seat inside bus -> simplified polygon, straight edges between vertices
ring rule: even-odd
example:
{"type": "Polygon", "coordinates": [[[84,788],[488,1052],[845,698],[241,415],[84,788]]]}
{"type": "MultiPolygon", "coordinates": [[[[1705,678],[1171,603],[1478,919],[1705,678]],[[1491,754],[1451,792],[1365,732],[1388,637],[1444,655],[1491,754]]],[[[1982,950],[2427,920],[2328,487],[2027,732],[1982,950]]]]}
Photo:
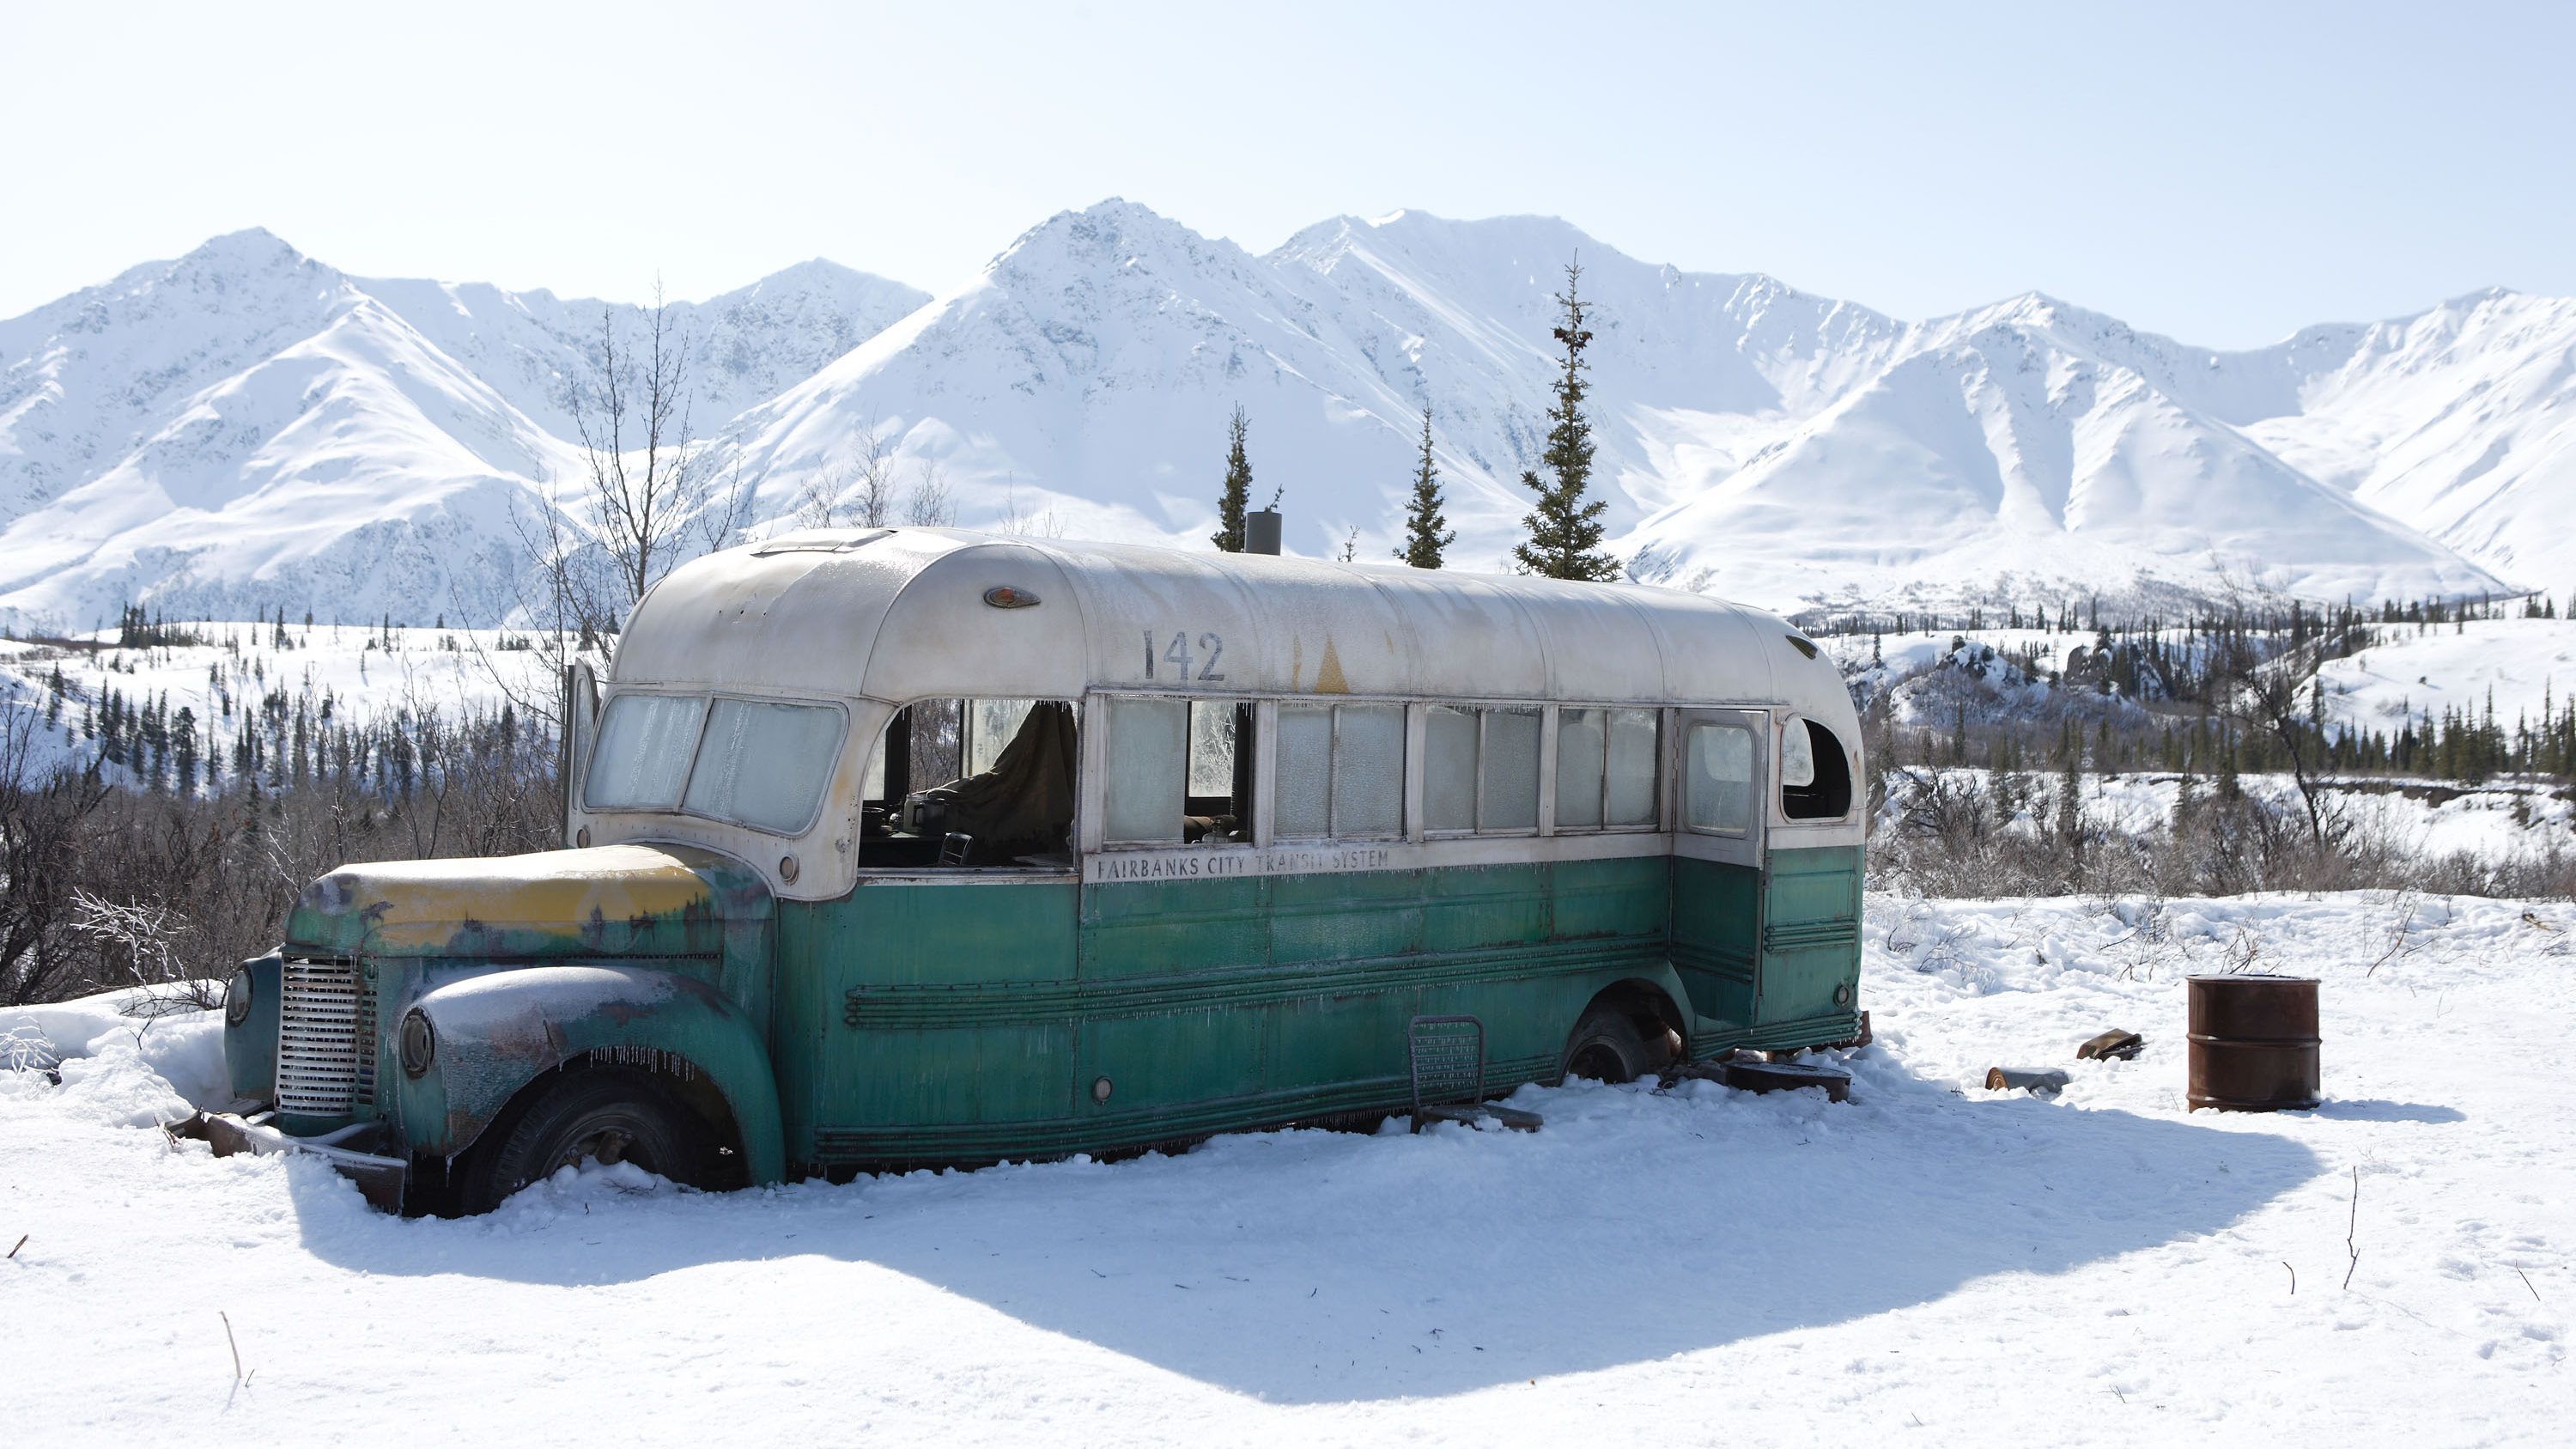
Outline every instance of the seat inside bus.
{"type": "Polygon", "coordinates": [[[1079,745],[1074,708],[1060,701],[1033,701],[989,767],[914,791],[906,788],[915,774],[936,776],[958,765],[957,710],[901,711],[883,741],[886,798],[869,802],[863,821],[863,868],[1002,868],[1071,864],[1079,745]],[[915,771],[915,761],[931,768],[915,771]]]}

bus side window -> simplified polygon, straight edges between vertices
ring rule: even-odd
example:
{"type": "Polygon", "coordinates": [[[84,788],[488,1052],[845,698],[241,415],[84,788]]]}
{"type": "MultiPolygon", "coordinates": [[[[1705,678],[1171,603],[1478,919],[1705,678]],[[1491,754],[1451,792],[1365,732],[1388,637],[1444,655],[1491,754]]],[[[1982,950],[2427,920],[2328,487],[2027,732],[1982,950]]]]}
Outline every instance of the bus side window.
{"type": "Polygon", "coordinates": [[[1183,700],[1115,697],[1110,700],[1106,777],[1103,783],[1105,840],[1112,844],[1178,844],[1183,840],[1188,768],[1189,705],[1183,700]]]}
{"type": "Polygon", "coordinates": [[[1660,713],[1650,709],[1615,709],[1610,711],[1607,770],[1607,826],[1614,828],[1651,828],[1657,825],[1660,746],[1660,713]]]}
{"type": "Polygon", "coordinates": [[[1607,710],[1570,708],[1559,711],[1555,827],[1560,830],[1592,830],[1602,825],[1604,778],[1607,756],[1607,710]]]}
{"type": "Polygon", "coordinates": [[[1278,709],[1273,818],[1275,834],[1283,839],[1390,838],[1402,830],[1404,711],[1400,704],[1353,704],[1335,705],[1283,704],[1278,709]]]}
{"type": "Polygon", "coordinates": [[[1314,839],[1330,835],[1330,771],[1333,724],[1331,706],[1284,704],[1278,707],[1275,738],[1274,835],[1284,839],[1314,839]]]}
{"type": "Polygon", "coordinates": [[[1555,828],[1563,832],[1654,827],[1655,823],[1659,716],[1655,710],[1633,709],[1565,708],[1559,714],[1555,828]]]}
{"type": "Polygon", "coordinates": [[[1403,828],[1405,707],[1394,704],[1349,704],[1336,707],[1337,720],[1333,768],[1333,834],[1345,838],[1387,838],[1400,834],[1403,828]]]}
{"type": "Polygon", "coordinates": [[[962,701],[966,716],[965,762],[961,775],[978,775],[993,769],[1007,746],[1018,734],[1038,702],[1034,699],[987,698],[962,701]]]}
{"type": "Polygon", "coordinates": [[[909,721],[907,792],[925,789],[959,778],[964,773],[963,740],[965,729],[963,701],[954,698],[917,701],[904,712],[909,721]]]}
{"type": "Polygon", "coordinates": [[[1249,840],[1253,722],[1252,706],[1227,701],[1202,699],[1189,702],[1189,747],[1185,837],[1193,841],[1230,842],[1249,840]]]}
{"type": "Polygon", "coordinates": [[[1784,816],[1793,819],[1839,819],[1849,813],[1852,801],[1851,777],[1846,755],[1839,739],[1829,729],[1812,720],[1793,716],[1782,730],[1782,805],[1784,816]]]}
{"type": "Polygon", "coordinates": [[[1480,790],[1478,827],[1480,831],[1528,831],[1537,828],[1542,714],[1536,706],[1483,709],[1484,733],[1479,752],[1480,790]]]}
{"type": "Polygon", "coordinates": [[[1473,707],[1440,705],[1429,708],[1425,734],[1425,829],[1434,832],[1521,832],[1537,828],[1542,711],[1534,706],[1473,707]]]}
{"type": "Polygon", "coordinates": [[[1424,826],[1430,832],[1472,831],[1475,827],[1476,784],[1478,775],[1478,712],[1470,708],[1435,704],[1428,709],[1425,732],[1424,789],[1424,826]]]}
{"type": "Polygon", "coordinates": [[[1734,725],[1694,724],[1688,730],[1685,771],[1685,822],[1691,830],[1722,833],[1741,833],[1750,827],[1753,796],[1753,741],[1751,731],[1734,725]]]}

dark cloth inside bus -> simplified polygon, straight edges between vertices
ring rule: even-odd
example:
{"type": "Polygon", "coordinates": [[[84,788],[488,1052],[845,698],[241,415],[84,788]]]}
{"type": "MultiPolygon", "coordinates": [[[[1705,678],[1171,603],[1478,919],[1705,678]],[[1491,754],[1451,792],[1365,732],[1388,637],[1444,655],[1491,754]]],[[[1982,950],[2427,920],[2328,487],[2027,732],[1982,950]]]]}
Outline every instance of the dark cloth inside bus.
{"type": "Polygon", "coordinates": [[[1002,865],[1019,855],[1068,853],[1075,806],[1075,777],[1078,753],[1074,708],[1063,702],[1036,702],[1019,729],[988,771],[955,780],[933,792],[948,799],[945,830],[974,837],[970,861],[982,865],[1002,865]]]}

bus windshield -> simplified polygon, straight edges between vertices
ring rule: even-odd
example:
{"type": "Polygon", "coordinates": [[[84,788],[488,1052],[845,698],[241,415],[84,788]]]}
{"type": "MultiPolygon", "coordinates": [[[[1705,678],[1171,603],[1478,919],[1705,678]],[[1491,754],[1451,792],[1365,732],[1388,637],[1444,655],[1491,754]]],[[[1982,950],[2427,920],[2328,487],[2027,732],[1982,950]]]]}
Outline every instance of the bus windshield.
{"type": "Polygon", "coordinates": [[[631,693],[616,696],[606,711],[584,784],[584,807],[602,811],[679,811],[785,835],[801,831],[812,821],[843,737],[844,717],[837,707],[722,698],[631,693]]]}

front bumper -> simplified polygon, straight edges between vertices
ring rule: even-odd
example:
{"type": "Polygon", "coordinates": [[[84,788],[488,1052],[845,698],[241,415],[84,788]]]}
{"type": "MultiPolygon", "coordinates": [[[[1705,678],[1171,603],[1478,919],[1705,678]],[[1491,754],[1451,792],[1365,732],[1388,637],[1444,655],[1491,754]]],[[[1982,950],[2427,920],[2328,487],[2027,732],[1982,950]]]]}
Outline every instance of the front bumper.
{"type": "Polygon", "coordinates": [[[366,1150],[387,1145],[388,1130],[382,1122],[362,1122],[310,1137],[293,1137],[273,1125],[274,1111],[261,1110],[245,1115],[235,1112],[198,1112],[167,1127],[172,1136],[209,1141],[217,1157],[247,1152],[259,1155],[298,1153],[319,1157],[357,1185],[364,1198],[377,1209],[399,1213],[402,1209],[410,1164],[407,1159],[366,1150]]]}

